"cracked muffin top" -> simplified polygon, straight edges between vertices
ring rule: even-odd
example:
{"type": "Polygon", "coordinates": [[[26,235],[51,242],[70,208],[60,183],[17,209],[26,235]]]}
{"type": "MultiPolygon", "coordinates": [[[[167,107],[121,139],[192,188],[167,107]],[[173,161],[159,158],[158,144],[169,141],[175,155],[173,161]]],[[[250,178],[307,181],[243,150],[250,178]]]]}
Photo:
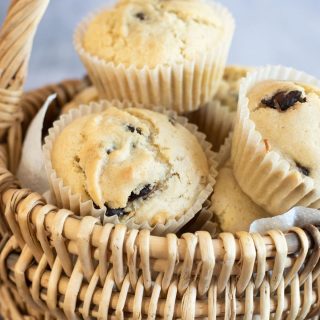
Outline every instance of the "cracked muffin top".
{"type": "Polygon", "coordinates": [[[291,168],[296,169],[298,174],[304,177],[312,177],[317,187],[320,187],[320,144],[318,143],[320,134],[320,93],[319,89],[302,84],[289,81],[281,81],[269,80],[256,84],[248,93],[250,117],[255,123],[256,128],[260,133],[265,142],[266,148],[266,152],[273,150],[279,153],[283,158],[287,160],[291,168]]]}
{"type": "Polygon", "coordinates": [[[211,5],[199,0],[124,0],[118,2],[115,7],[103,11],[92,18],[82,40],[84,49],[89,53],[101,59],[118,64],[130,65],[154,67],[158,65],[168,65],[182,63],[186,60],[193,60],[203,55],[219,43],[219,39],[223,36],[225,27],[222,20],[211,5]]]}
{"type": "Polygon", "coordinates": [[[125,220],[134,216],[137,223],[141,223],[146,220],[151,224],[164,223],[170,218],[182,216],[186,211],[192,207],[198,195],[207,186],[209,173],[208,162],[204,152],[195,136],[171,117],[149,110],[136,108],[120,109],[113,107],[108,107],[105,111],[84,116],[75,120],[65,127],[54,142],[51,158],[53,167],[66,186],[70,186],[73,193],[81,194],[81,201],[92,200],[97,207],[106,207],[106,216],[117,215],[125,220]]]}

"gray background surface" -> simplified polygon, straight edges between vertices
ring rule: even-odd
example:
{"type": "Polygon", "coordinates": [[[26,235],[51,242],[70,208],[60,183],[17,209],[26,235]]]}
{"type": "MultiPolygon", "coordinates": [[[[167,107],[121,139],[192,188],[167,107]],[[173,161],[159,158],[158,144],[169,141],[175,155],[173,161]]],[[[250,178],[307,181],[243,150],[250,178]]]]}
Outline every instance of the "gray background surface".
{"type": "MultiPolygon", "coordinates": [[[[237,26],[229,58],[229,63],[252,65],[281,64],[294,67],[309,72],[320,78],[320,0],[219,0],[230,9],[235,17],[237,26]]],[[[79,20],[83,18],[88,12],[113,2],[106,0],[53,0],[50,4],[36,37],[27,84],[27,89],[68,78],[84,75],[84,70],[72,46],[72,39],[73,31],[79,20]]],[[[0,20],[2,23],[9,0],[0,0],[0,20]]]]}

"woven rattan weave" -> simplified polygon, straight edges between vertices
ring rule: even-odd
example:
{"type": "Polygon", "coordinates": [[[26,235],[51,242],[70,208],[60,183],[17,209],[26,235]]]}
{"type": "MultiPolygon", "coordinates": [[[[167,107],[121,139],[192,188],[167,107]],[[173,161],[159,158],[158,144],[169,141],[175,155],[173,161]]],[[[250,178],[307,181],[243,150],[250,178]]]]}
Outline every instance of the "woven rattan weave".
{"type": "Polygon", "coordinates": [[[317,226],[309,225],[302,228],[294,228],[285,234],[275,229],[264,235],[241,232],[235,234],[223,233],[213,240],[206,231],[184,234],[179,238],[173,234],[162,237],[151,236],[148,230],[128,230],[122,225],[101,225],[97,219],[90,217],[78,218],[68,211],[47,204],[41,196],[31,190],[22,189],[14,175],[19,159],[23,136],[29,123],[50,93],[57,92],[57,98],[54,102],[57,112],[88,86],[88,80],[71,80],[23,94],[22,92],[34,35],[39,22],[48,4],[48,0],[13,0],[0,34],[0,190],[1,196],[0,235],[0,312],[5,319],[145,319],[172,318],[191,319],[197,318],[220,319],[252,319],[254,315],[260,315],[260,319],[303,319],[315,317],[320,313],[320,233],[317,226]]]}

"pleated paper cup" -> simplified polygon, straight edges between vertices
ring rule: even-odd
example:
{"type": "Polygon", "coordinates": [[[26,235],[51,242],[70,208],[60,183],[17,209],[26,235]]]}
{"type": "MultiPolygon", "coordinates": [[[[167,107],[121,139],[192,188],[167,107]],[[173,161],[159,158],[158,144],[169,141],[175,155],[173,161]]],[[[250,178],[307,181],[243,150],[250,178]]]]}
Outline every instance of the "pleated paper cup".
{"type": "Polygon", "coordinates": [[[78,215],[83,216],[91,215],[96,217],[100,217],[104,223],[112,223],[117,224],[122,223],[126,224],[128,228],[143,229],[147,229],[151,230],[153,234],[160,235],[177,231],[195,216],[202,208],[202,206],[212,193],[213,187],[217,173],[216,168],[215,155],[212,151],[212,147],[210,143],[206,141],[204,134],[198,131],[195,125],[188,123],[186,118],[179,116],[172,110],[165,110],[162,108],[150,106],[149,109],[162,113],[174,118],[175,120],[186,128],[196,137],[204,152],[207,158],[209,167],[209,174],[207,180],[207,184],[199,194],[193,205],[181,216],[169,219],[165,224],[150,225],[147,221],[139,225],[135,221],[134,216],[125,220],[121,219],[117,216],[109,217],[105,215],[106,208],[96,208],[92,200],[82,201],[80,195],[72,193],[71,188],[64,184],[63,180],[58,176],[51,163],[51,155],[54,141],[66,126],[76,119],[89,114],[101,112],[112,106],[120,108],[138,107],[142,108],[143,106],[130,103],[131,102],[107,101],[101,101],[98,103],[93,102],[89,105],[82,105],[75,109],[70,110],[70,112],[61,116],[54,124],[45,140],[43,151],[47,174],[52,192],[56,199],[57,207],[69,209],[78,215]]]}
{"type": "Polygon", "coordinates": [[[219,151],[216,153],[215,157],[217,165],[218,170],[224,166],[231,158],[231,153],[232,137],[233,133],[231,131],[228,136],[225,138],[224,142],[220,147],[219,151]]]}
{"type": "Polygon", "coordinates": [[[96,87],[99,93],[100,98],[111,100],[116,99],[122,101],[127,100],[136,103],[140,103],[146,105],[160,105],[168,109],[172,109],[179,113],[189,112],[195,110],[212,99],[220,84],[231,42],[234,30],[234,20],[230,12],[220,4],[212,3],[212,4],[223,24],[223,29],[219,43],[213,44],[212,48],[198,57],[191,61],[186,60],[182,63],[177,63],[173,65],[161,65],[151,68],[146,65],[140,69],[134,65],[126,66],[101,59],[87,52],[83,46],[83,38],[88,26],[96,14],[91,15],[82,22],[80,24],[76,30],[74,38],[74,45],[93,83],[96,87]]]}
{"type": "Polygon", "coordinates": [[[250,119],[249,102],[247,96],[248,91],[255,85],[263,81],[270,80],[291,81],[320,88],[320,81],[313,77],[305,73],[297,71],[293,69],[280,66],[267,66],[249,74],[242,82],[240,87],[239,96],[238,111],[235,123],[232,146],[232,158],[234,170],[234,174],[243,191],[256,203],[262,207],[271,214],[276,215],[285,212],[294,206],[302,206],[316,208],[320,207],[320,191],[316,187],[314,181],[311,177],[303,176],[290,166],[289,162],[277,151],[268,148],[264,139],[256,128],[254,122],[250,119]]]}
{"type": "Polygon", "coordinates": [[[212,144],[214,152],[218,152],[220,148],[223,144],[225,140],[233,129],[236,112],[231,112],[228,107],[223,105],[218,101],[214,100],[197,110],[191,113],[185,115],[189,121],[197,125],[200,131],[206,134],[208,141],[212,144]]]}

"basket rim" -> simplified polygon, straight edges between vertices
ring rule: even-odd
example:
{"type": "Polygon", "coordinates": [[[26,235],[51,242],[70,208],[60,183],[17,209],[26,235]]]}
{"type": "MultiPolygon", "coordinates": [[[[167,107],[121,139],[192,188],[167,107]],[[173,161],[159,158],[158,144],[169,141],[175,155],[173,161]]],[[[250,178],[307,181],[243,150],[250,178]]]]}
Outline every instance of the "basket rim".
{"type": "MultiPolygon", "coordinates": [[[[290,247],[289,253],[293,253],[299,250],[298,239],[289,232],[285,234],[288,239],[289,245],[289,249],[290,247]]],[[[34,89],[30,91],[25,93],[22,100],[22,105],[35,95],[41,92],[45,88],[34,89]]],[[[81,217],[71,215],[67,217],[66,222],[67,225],[74,226],[79,224],[79,220],[81,220],[81,217]]],[[[222,240],[217,239],[213,239],[214,243],[214,247],[216,248],[216,252],[218,253],[217,257],[223,258],[223,251],[220,245],[222,240]]],[[[62,87],[65,85],[66,80],[53,85],[48,86],[54,88],[55,86],[62,87]]],[[[161,237],[162,236],[155,236],[151,235],[151,241],[156,243],[158,238],[166,238],[165,236],[161,237]]],[[[152,254],[157,255],[158,253],[160,257],[163,257],[163,253],[159,250],[152,250],[152,254]]],[[[236,246],[236,258],[240,258],[240,248],[238,244],[236,246]]],[[[181,252],[183,255],[186,246],[182,244],[178,246],[181,248],[181,252]]],[[[68,239],[75,239],[72,233],[67,232],[64,236],[72,236],[68,239]]],[[[272,243],[269,236],[265,236],[265,243],[272,243]]],[[[74,79],[66,81],[68,82],[73,84],[80,80],[78,79],[74,79]]],[[[80,89],[82,90],[89,86],[89,83],[86,78],[85,86],[80,89]]],[[[29,221],[34,224],[36,223],[36,219],[32,214],[32,219],[29,221]]],[[[8,199],[10,195],[6,194],[4,198],[8,199]]],[[[197,253],[196,257],[200,257],[200,253],[197,253]]],[[[51,222],[54,220],[50,217],[49,220],[51,222]]],[[[43,200],[43,204],[46,205],[44,198],[43,200]]],[[[56,211],[59,211],[59,208],[56,207],[56,211]]],[[[13,188],[10,193],[14,192],[13,188]]],[[[22,188],[17,190],[23,190],[22,188]]],[[[27,191],[31,193],[33,191],[27,191]]],[[[236,233],[234,236],[237,237],[236,233]]],[[[271,251],[270,249],[270,254],[272,254],[271,251]]],[[[71,211],[67,210],[71,213],[71,211]]],[[[99,233],[99,231],[96,232],[99,233]]]]}

